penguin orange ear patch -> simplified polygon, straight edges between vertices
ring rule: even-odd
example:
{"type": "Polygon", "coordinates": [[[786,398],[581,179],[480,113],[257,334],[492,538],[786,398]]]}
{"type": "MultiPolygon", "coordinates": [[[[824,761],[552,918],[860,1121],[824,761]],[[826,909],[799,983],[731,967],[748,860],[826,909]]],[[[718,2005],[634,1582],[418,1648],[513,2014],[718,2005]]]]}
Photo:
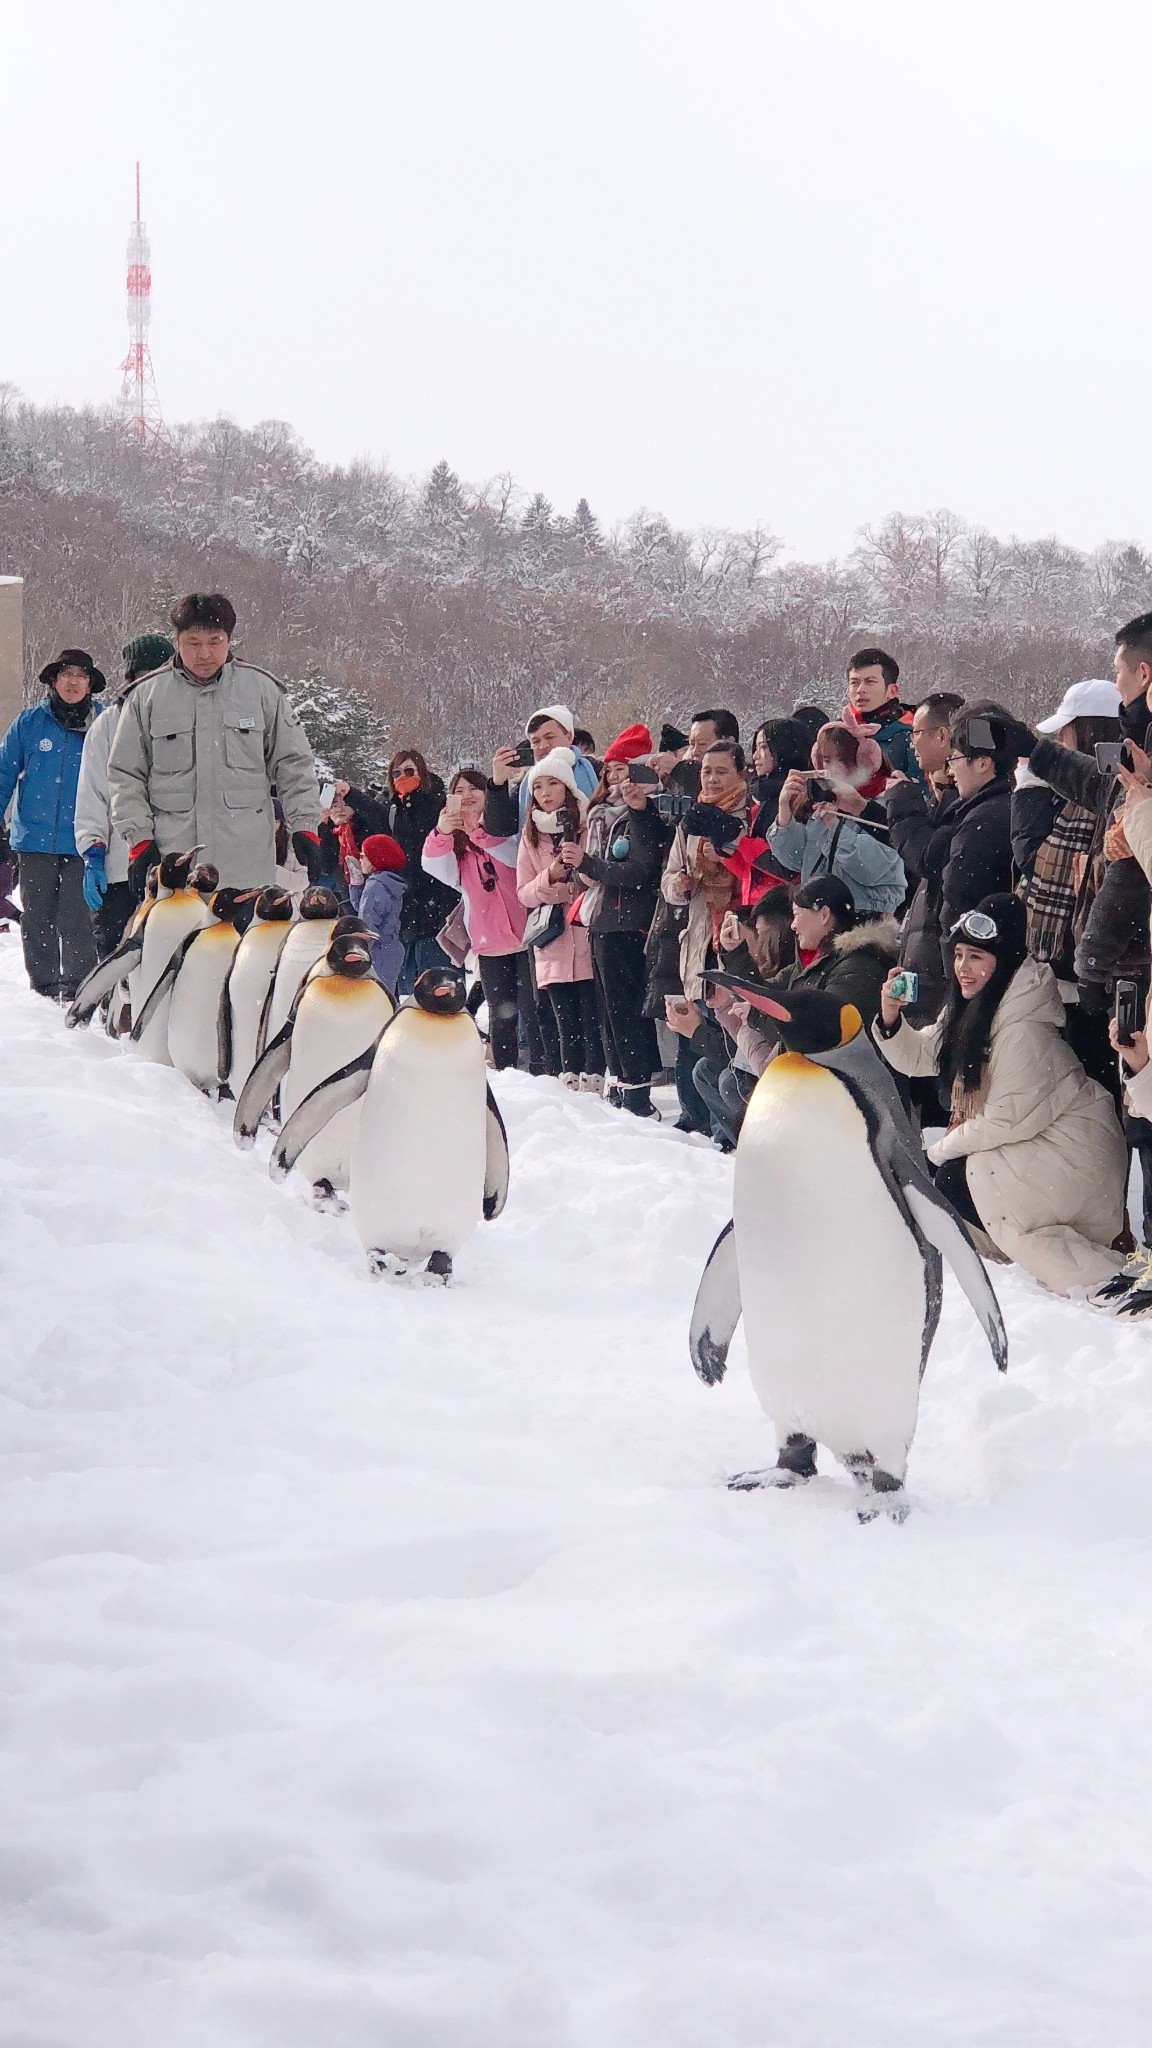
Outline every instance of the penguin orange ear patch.
{"type": "Polygon", "coordinates": [[[853,1004],[843,1004],[840,1011],[840,1046],[847,1046],[863,1029],[863,1019],[853,1004]]]}

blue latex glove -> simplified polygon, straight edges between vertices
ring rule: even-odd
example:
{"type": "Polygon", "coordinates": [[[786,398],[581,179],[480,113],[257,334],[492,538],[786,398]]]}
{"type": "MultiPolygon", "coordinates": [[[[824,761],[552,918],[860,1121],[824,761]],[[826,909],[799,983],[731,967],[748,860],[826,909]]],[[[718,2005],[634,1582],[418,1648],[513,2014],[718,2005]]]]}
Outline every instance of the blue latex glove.
{"type": "Polygon", "coordinates": [[[83,852],[84,869],[82,891],[86,906],[94,914],[100,910],[108,886],[105,871],[106,849],[99,845],[93,845],[83,852]]]}

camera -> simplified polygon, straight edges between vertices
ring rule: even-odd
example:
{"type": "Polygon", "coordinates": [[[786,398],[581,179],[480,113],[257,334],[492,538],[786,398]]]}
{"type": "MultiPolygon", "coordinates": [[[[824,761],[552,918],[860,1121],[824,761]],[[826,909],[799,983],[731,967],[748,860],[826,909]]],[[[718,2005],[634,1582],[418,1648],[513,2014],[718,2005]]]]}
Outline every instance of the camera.
{"type": "Polygon", "coordinates": [[[662,791],[654,797],[653,802],[659,816],[664,819],[679,824],[693,808],[695,799],[672,792],[662,791]]]}
{"type": "Polygon", "coordinates": [[[827,780],[816,774],[806,773],[805,778],[808,788],[809,799],[813,804],[837,801],[836,791],[827,780]]]}
{"type": "Polygon", "coordinates": [[[1115,986],[1114,1011],[1117,1028],[1118,1043],[1129,1047],[1133,1042],[1135,1032],[1140,1028],[1139,986],[1134,981],[1118,980],[1115,986]]]}
{"type": "Polygon", "coordinates": [[[901,1000],[913,1005],[918,999],[918,973],[909,971],[900,971],[892,977],[888,991],[889,996],[894,1000],[901,1000]]]}

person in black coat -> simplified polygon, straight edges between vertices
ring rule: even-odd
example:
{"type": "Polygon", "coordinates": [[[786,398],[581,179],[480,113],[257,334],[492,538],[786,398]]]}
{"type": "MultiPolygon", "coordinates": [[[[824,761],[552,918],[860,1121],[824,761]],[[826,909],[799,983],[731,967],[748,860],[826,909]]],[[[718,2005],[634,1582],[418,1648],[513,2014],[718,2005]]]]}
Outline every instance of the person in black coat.
{"type": "Polygon", "coordinates": [[[1009,891],[1012,879],[1011,822],[1012,779],[1017,755],[1006,734],[1017,722],[1001,707],[993,703],[976,703],[956,714],[952,722],[949,766],[957,796],[920,853],[920,872],[933,887],[940,938],[944,939],[963,913],[974,908],[986,895],[1009,891]],[[973,738],[973,720],[981,720],[992,727],[993,751],[973,738]]]}
{"type": "Polygon", "coordinates": [[[937,692],[922,700],[914,713],[911,745],[925,782],[921,784],[899,774],[892,778],[882,800],[887,814],[890,841],[903,863],[913,892],[903,922],[898,966],[919,975],[918,1001],[905,1012],[916,1027],[933,1023],[945,999],[949,981],[941,950],[939,887],[925,875],[924,860],[927,849],[959,799],[947,765],[952,749],[951,724],[963,701],[955,692],[937,692]]]}
{"type": "Polygon", "coordinates": [[[414,748],[403,748],[393,754],[388,767],[385,805],[360,799],[359,813],[350,790],[347,799],[359,829],[360,818],[383,812],[385,823],[371,826],[392,836],[404,851],[406,888],[401,913],[399,935],[405,947],[404,963],[397,985],[398,996],[410,995],[416,977],[427,967],[451,964],[435,938],[459,900],[459,894],[427,873],[420,864],[425,839],[435,829],[446,800],[445,784],[431,772],[423,755],[414,748]]]}

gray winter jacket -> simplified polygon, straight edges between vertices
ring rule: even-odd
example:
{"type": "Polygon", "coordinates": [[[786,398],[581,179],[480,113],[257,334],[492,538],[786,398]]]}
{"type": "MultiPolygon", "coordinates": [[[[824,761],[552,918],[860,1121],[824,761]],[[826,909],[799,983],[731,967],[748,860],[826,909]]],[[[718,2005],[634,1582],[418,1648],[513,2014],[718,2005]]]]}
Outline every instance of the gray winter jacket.
{"type": "Polygon", "coordinates": [[[108,765],[120,714],[120,703],[117,698],[107,705],[86,732],[80,767],[74,821],[74,834],[78,851],[82,854],[90,847],[101,844],[106,850],[105,873],[108,884],[124,883],[128,874],[128,849],[123,839],[113,830],[111,822],[108,765]]]}
{"type": "Polygon", "coordinates": [[[225,887],[273,883],[276,872],[272,785],[283,807],[288,832],[317,830],[320,795],[311,750],[281,683],[260,668],[232,659],[213,682],[199,683],[172,661],[127,688],[109,764],[112,822],[130,848],[153,838],[162,854],[200,846],[203,859],[215,864],[225,887]]]}

